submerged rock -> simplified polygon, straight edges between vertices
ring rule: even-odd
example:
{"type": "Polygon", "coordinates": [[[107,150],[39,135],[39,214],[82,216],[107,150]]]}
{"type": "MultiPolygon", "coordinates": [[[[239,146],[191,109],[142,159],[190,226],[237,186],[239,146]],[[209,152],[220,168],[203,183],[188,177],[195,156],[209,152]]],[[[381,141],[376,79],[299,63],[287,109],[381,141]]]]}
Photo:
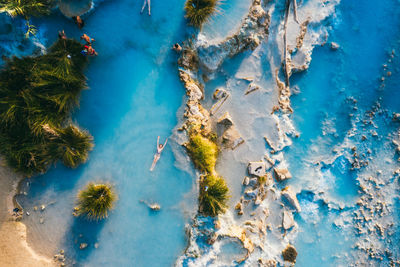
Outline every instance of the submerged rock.
{"type": "Polygon", "coordinates": [[[256,190],[252,190],[250,189],[245,191],[245,196],[249,198],[253,198],[252,199],[257,197],[257,192],[256,190]]]}
{"type": "Polygon", "coordinates": [[[88,244],[86,243],[81,243],[79,247],[81,250],[82,250],[88,247],[88,244]]]}
{"type": "Polygon", "coordinates": [[[289,186],[282,190],[281,195],[294,209],[298,212],[302,211],[296,195],[289,186]]]}
{"type": "Polygon", "coordinates": [[[297,254],[298,254],[294,246],[293,246],[289,244],[282,252],[282,255],[284,260],[289,262],[294,263],[296,262],[297,254]]]}
{"type": "Polygon", "coordinates": [[[265,162],[261,161],[257,161],[259,162],[249,162],[248,166],[248,170],[249,174],[254,175],[260,177],[265,175],[266,173],[266,166],[265,162]]]}
{"type": "Polygon", "coordinates": [[[276,261],[274,260],[265,260],[260,258],[259,260],[258,258],[258,266],[261,267],[276,267],[277,265],[276,261]]]}
{"type": "Polygon", "coordinates": [[[221,88],[217,88],[213,94],[213,98],[216,99],[221,99],[227,96],[227,93],[225,89],[221,88]]]}
{"type": "Polygon", "coordinates": [[[279,182],[292,178],[292,176],[288,169],[282,169],[274,168],[275,179],[279,182]]]}
{"type": "Polygon", "coordinates": [[[330,46],[332,50],[338,50],[340,47],[340,45],[335,42],[331,42],[331,46],[330,46]]]}
{"type": "Polygon", "coordinates": [[[159,211],[161,208],[159,204],[155,203],[154,204],[150,204],[149,207],[151,210],[155,211],[159,211]]]}

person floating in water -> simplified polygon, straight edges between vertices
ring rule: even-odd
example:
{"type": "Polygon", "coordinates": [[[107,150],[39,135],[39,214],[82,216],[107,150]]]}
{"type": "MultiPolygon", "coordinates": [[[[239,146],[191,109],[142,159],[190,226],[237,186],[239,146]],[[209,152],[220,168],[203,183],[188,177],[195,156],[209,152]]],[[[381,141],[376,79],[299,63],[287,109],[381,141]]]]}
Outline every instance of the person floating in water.
{"type": "Polygon", "coordinates": [[[154,159],[152,165],[150,169],[150,171],[154,171],[153,170],[158,160],[160,159],[161,153],[165,147],[166,143],[167,145],[168,138],[166,139],[164,144],[159,144],[159,140],[160,138],[158,135],[157,142],[157,153],[154,155],[154,159]]]}
{"type": "Polygon", "coordinates": [[[82,55],[86,56],[88,55],[93,56],[97,56],[98,54],[93,47],[89,44],[85,45],[83,50],[81,51],[82,55]]]}
{"type": "Polygon", "coordinates": [[[80,16],[76,16],[72,17],[72,18],[79,28],[80,29],[82,29],[84,25],[84,21],[82,20],[80,16]]]}
{"type": "Polygon", "coordinates": [[[148,5],[148,15],[151,16],[151,0],[144,0],[143,6],[140,13],[142,14],[145,8],[146,4],[148,5]]]}
{"type": "Polygon", "coordinates": [[[86,34],[84,34],[79,38],[82,40],[86,41],[87,45],[91,45],[92,43],[93,41],[94,43],[95,39],[91,38],[86,34]]]}
{"type": "Polygon", "coordinates": [[[65,39],[63,40],[67,39],[67,37],[64,31],[64,30],[60,31],[59,30],[58,35],[59,39],[65,39]]]}

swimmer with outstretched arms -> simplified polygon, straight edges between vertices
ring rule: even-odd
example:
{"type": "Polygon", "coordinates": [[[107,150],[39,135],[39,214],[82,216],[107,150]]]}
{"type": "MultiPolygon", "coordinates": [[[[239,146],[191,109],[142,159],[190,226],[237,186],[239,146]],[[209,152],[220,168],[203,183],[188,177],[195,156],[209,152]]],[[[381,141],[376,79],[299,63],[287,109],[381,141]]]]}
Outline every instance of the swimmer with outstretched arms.
{"type": "Polygon", "coordinates": [[[166,139],[164,144],[159,144],[159,140],[160,138],[158,135],[157,140],[157,152],[154,156],[154,159],[152,165],[150,169],[150,171],[153,171],[158,160],[160,159],[161,153],[165,147],[166,143],[167,145],[168,138],[166,139]]]}

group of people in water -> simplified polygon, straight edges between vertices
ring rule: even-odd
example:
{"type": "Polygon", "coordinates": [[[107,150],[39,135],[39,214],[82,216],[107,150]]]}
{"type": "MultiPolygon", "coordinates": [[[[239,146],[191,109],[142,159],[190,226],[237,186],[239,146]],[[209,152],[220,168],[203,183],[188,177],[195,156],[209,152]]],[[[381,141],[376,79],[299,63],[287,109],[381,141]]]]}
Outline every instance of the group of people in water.
{"type": "Polygon", "coordinates": [[[85,41],[87,43],[84,45],[84,49],[80,52],[84,55],[97,56],[98,54],[92,46],[92,44],[95,40],[94,39],[89,37],[87,34],[83,34],[80,38],[80,39],[85,41]]]}
{"type": "MultiPolygon", "coordinates": [[[[97,56],[98,54],[92,46],[92,44],[95,40],[84,33],[80,38],[81,40],[85,41],[85,44],[83,45],[83,49],[81,52],[82,55],[87,56],[97,56]]],[[[84,21],[79,17],[81,16],[74,16],[76,17],[71,17],[81,30],[84,25],[84,21]]],[[[58,35],[60,39],[67,39],[67,37],[64,31],[64,30],[58,32],[58,35]]]]}

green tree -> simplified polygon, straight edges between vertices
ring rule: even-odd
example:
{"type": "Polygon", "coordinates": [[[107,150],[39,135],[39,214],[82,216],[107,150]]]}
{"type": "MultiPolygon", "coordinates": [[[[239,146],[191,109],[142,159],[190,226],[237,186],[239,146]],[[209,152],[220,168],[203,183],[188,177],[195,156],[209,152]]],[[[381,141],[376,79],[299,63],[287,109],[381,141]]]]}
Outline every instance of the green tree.
{"type": "Polygon", "coordinates": [[[0,153],[4,155],[9,165],[17,171],[29,176],[39,173],[44,173],[50,165],[60,160],[68,167],[76,167],[87,160],[89,151],[93,148],[91,135],[70,123],[70,113],[79,103],[80,92],[87,88],[86,81],[83,71],[86,64],[86,57],[80,54],[82,44],[71,39],[64,40],[60,39],[49,49],[46,55],[34,57],[13,58],[7,61],[5,67],[0,73],[0,153]]]}
{"type": "Polygon", "coordinates": [[[219,1],[220,0],[187,0],[185,4],[186,17],[189,21],[190,24],[196,27],[201,27],[203,23],[204,23],[209,20],[210,16],[217,11],[217,5],[219,1]]]}
{"type": "Polygon", "coordinates": [[[33,16],[37,17],[39,16],[48,15],[53,4],[53,0],[0,0],[0,13],[5,12],[13,17],[18,16],[22,16],[26,18],[33,16]]]}
{"type": "Polygon", "coordinates": [[[78,205],[76,213],[80,216],[82,216],[90,220],[101,220],[108,217],[108,212],[112,209],[117,197],[112,186],[108,184],[99,184],[89,183],[86,188],[79,192],[78,197],[78,205]]]}

